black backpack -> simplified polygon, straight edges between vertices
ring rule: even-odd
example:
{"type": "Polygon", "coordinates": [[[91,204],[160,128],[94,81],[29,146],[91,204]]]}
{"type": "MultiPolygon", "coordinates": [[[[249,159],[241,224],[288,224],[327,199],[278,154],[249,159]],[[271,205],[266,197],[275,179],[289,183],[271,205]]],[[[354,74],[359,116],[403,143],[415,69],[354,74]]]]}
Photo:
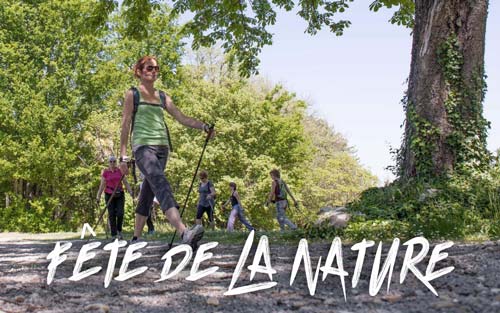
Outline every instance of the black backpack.
{"type": "MultiPolygon", "coordinates": [[[[129,89],[133,92],[133,101],[134,107],[132,117],[132,122],[130,132],[130,141],[132,138],[132,134],[134,126],[136,113],[140,104],[140,95],[138,89],[133,86],[129,89]]],[[[166,109],[166,95],[164,91],[159,90],[159,94],[160,98],[161,106],[165,111],[166,109]]],[[[170,152],[172,152],[173,148],[169,131],[168,127],[165,121],[164,122],[167,136],[170,152]]]]}
{"type": "Polygon", "coordinates": [[[273,197],[275,202],[283,200],[286,200],[287,194],[286,187],[286,183],[282,180],[280,179],[278,184],[277,182],[274,192],[274,197],[273,197]]]}

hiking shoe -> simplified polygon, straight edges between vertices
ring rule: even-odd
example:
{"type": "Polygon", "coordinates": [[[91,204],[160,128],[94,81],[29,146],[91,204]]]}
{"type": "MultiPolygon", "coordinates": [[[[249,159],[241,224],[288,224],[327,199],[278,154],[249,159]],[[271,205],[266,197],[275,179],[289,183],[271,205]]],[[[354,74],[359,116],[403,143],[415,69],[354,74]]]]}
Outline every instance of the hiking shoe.
{"type": "Polygon", "coordinates": [[[123,236],[121,232],[118,232],[117,238],[120,240],[123,240],[123,236]]]}
{"type": "Polygon", "coordinates": [[[150,230],[146,233],[149,235],[154,235],[155,234],[155,230],[150,230]]]}
{"type": "Polygon", "coordinates": [[[140,238],[133,238],[129,240],[129,245],[133,244],[144,241],[140,238]]]}
{"type": "Polygon", "coordinates": [[[184,231],[182,235],[182,243],[190,245],[194,250],[197,246],[198,241],[201,240],[204,234],[204,229],[202,225],[196,225],[191,228],[184,231]]]}

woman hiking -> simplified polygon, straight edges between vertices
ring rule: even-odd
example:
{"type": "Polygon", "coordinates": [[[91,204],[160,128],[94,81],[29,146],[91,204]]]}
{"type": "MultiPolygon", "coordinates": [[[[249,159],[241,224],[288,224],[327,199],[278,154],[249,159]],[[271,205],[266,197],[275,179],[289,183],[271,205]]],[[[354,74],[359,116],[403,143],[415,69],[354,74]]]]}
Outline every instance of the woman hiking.
{"type": "Polygon", "coordinates": [[[224,209],[226,205],[230,203],[232,208],[228,221],[227,227],[227,231],[232,232],[234,229],[234,224],[237,216],[241,223],[250,231],[254,230],[254,228],[247,220],[244,215],[244,211],[243,207],[241,203],[240,197],[236,189],[237,189],[236,183],[230,182],[229,184],[231,195],[229,199],[222,206],[224,209]]]}
{"type": "Polygon", "coordinates": [[[122,171],[117,167],[115,155],[108,158],[109,164],[108,168],[104,169],[101,174],[101,180],[97,195],[97,203],[100,204],[102,192],[104,191],[106,204],[107,204],[108,216],[112,239],[123,239],[122,234],[122,230],[124,215],[124,209],[125,199],[122,182],[126,187],[129,194],[133,197],[132,190],[124,175],[122,179],[122,171]]]}
{"type": "Polygon", "coordinates": [[[203,213],[207,212],[208,219],[212,228],[214,226],[213,211],[214,210],[216,193],[215,188],[212,182],[208,178],[208,173],[206,170],[202,170],[199,175],[200,183],[198,189],[199,195],[199,199],[197,207],[196,224],[201,225],[202,221],[203,213]]]}
{"type": "Polygon", "coordinates": [[[171,225],[181,234],[182,242],[194,246],[202,237],[205,229],[200,225],[196,225],[189,230],[182,221],[178,209],[179,207],[174,197],[171,186],[164,173],[170,150],[167,129],[164,119],[164,110],[184,126],[204,131],[214,137],[214,132],[210,130],[210,126],[200,121],[185,115],[175,106],[170,96],[155,88],[154,84],[158,77],[160,70],[156,56],[144,56],[138,60],[134,67],[134,75],[139,81],[137,88],[131,88],[126,92],[122,118],[122,123],[120,141],[120,168],[126,175],[128,171],[128,162],[130,158],[127,154],[127,145],[129,133],[132,127],[131,137],[132,145],[132,151],[139,169],[144,174],[145,178],[139,197],[138,205],[136,209],[134,235],[131,241],[137,241],[141,234],[152,206],[154,196],[158,199],[161,209],[171,225]],[[134,96],[139,99],[135,101],[134,105],[134,96]]]}
{"type": "Polygon", "coordinates": [[[276,207],[277,215],[277,219],[282,233],[285,229],[285,225],[286,225],[293,230],[297,229],[297,226],[288,219],[286,215],[286,210],[288,206],[287,193],[291,196],[294,202],[295,207],[298,207],[298,203],[293,196],[285,182],[280,178],[280,173],[278,169],[274,169],[270,171],[270,174],[272,181],[271,191],[270,191],[266,205],[267,205],[271,202],[275,203],[276,207]]]}

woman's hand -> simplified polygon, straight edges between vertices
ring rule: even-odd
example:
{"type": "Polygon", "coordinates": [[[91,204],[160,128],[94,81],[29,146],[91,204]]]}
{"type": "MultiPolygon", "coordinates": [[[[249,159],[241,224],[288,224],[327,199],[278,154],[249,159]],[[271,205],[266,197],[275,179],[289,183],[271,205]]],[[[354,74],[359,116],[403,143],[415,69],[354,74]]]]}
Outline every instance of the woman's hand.
{"type": "Polygon", "coordinates": [[[206,134],[207,133],[208,138],[211,139],[215,138],[216,134],[216,132],[214,126],[215,125],[203,124],[203,130],[206,134]]]}

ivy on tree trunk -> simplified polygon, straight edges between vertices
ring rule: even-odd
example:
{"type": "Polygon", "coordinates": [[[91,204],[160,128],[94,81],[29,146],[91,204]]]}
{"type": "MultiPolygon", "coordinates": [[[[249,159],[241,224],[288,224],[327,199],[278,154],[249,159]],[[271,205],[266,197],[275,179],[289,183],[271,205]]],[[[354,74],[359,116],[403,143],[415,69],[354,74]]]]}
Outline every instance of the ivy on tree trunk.
{"type": "Polygon", "coordinates": [[[484,78],[484,58],[485,32],[488,0],[467,1],[457,0],[442,1],[438,0],[417,0],[415,4],[415,18],[410,76],[407,95],[404,100],[406,115],[404,139],[398,155],[398,168],[400,177],[406,179],[414,177],[433,178],[454,172],[463,172],[469,169],[481,169],[489,163],[490,156],[486,146],[487,131],[489,124],[483,117],[483,109],[482,104],[486,88],[484,78]]]}

